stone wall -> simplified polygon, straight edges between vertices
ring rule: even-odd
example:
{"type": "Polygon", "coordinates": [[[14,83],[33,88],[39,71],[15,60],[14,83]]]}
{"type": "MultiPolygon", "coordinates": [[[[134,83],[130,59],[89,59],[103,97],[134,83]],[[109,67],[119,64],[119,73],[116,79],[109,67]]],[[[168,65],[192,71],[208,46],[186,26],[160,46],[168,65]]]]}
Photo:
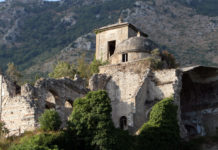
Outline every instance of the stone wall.
{"type": "MultiPolygon", "coordinates": [[[[147,58],[151,56],[149,53],[145,52],[130,52],[126,53],[128,54],[128,62],[132,62],[133,61],[142,59],[147,58]]],[[[120,54],[115,54],[111,57],[110,58],[109,60],[110,64],[115,64],[122,63],[122,54],[118,53],[120,54]]]]}
{"type": "Polygon", "coordinates": [[[208,67],[204,67],[198,66],[200,67],[196,67],[189,69],[185,69],[181,70],[182,74],[181,75],[181,82],[182,80],[181,90],[176,94],[179,94],[181,117],[182,124],[179,126],[183,126],[185,128],[184,137],[211,135],[216,135],[218,127],[218,95],[218,77],[217,68],[208,67]]]}
{"type": "Polygon", "coordinates": [[[73,101],[77,98],[84,96],[88,91],[86,87],[85,81],[77,77],[73,80],[67,78],[55,79],[42,79],[37,81],[34,86],[28,84],[22,85],[20,93],[16,93],[16,85],[11,82],[3,77],[3,81],[4,81],[0,87],[2,87],[2,95],[1,120],[5,122],[6,126],[10,131],[9,135],[18,135],[28,130],[32,130],[39,127],[38,119],[45,109],[55,109],[59,114],[61,118],[62,122],[62,127],[64,127],[68,118],[72,111],[73,101]]]}
{"type": "Polygon", "coordinates": [[[176,82],[175,69],[160,71],[153,71],[150,69],[150,62],[146,59],[136,61],[118,64],[116,65],[111,65],[100,67],[100,74],[95,75],[91,78],[90,82],[91,90],[96,90],[103,89],[107,91],[111,100],[112,108],[112,118],[116,128],[120,128],[120,118],[124,116],[127,118],[127,127],[124,129],[127,129],[133,134],[137,132],[137,131],[148,119],[150,111],[153,105],[160,100],[166,97],[172,96],[174,92],[173,85],[176,82]],[[105,82],[97,82],[102,79],[105,82]]]}

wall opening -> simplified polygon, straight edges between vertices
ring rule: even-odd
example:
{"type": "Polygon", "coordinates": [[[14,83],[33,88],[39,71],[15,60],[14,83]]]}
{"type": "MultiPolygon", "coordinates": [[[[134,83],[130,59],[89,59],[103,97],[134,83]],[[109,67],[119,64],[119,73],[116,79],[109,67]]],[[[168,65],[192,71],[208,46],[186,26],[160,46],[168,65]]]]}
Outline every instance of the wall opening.
{"type": "Polygon", "coordinates": [[[21,93],[21,87],[19,85],[18,86],[16,82],[14,82],[15,86],[16,95],[20,95],[21,93]]]}
{"type": "Polygon", "coordinates": [[[47,101],[46,100],[45,109],[55,109],[55,104],[47,101]]]}
{"type": "Polygon", "coordinates": [[[123,130],[127,129],[127,118],[124,116],[123,115],[120,119],[120,128],[123,130]]]}
{"type": "Polygon", "coordinates": [[[112,56],[114,54],[116,46],[116,41],[115,40],[113,41],[109,41],[108,44],[108,48],[109,56],[112,56]]]}
{"type": "Polygon", "coordinates": [[[128,60],[128,55],[129,54],[125,53],[123,54],[122,55],[122,62],[127,62],[128,60]]]}
{"type": "Polygon", "coordinates": [[[209,79],[210,77],[210,73],[204,69],[199,70],[201,71],[205,70],[205,73],[200,73],[196,68],[195,70],[188,72],[184,73],[182,77],[182,89],[180,93],[181,118],[186,129],[188,133],[188,136],[193,136],[202,135],[206,134],[211,135],[216,132],[216,126],[218,126],[218,121],[211,123],[211,120],[213,120],[218,117],[218,116],[213,110],[218,107],[218,83],[217,81],[207,82],[207,75],[209,79]],[[199,78],[202,77],[204,78],[199,78]]]}

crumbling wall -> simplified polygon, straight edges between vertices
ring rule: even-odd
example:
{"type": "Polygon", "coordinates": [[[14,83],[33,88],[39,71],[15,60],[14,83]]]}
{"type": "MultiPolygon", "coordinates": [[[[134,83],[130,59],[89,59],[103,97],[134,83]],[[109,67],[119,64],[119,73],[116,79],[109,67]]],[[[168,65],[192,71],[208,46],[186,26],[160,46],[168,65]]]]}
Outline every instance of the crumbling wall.
{"type": "Polygon", "coordinates": [[[179,109],[180,113],[178,117],[180,124],[180,131],[183,138],[195,136],[215,135],[217,133],[218,123],[217,116],[218,118],[218,77],[217,68],[210,67],[196,66],[197,67],[186,68],[178,70],[178,76],[180,79],[182,84],[176,86],[178,89],[180,85],[180,90],[177,90],[176,95],[176,102],[179,102],[179,109]]]}
{"type": "Polygon", "coordinates": [[[36,128],[37,126],[37,122],[35,117],[36,113],[36,107],[35,103],[31,99],[27,99],[24,97],[20,96],[16,96],[16,97],[5,99],[2,105],[2,109],[1,120],[5,122],[6,123],[6,127],[8,128],[10,132],[9,135],[18,135],[21,133],[22,133],[27,130],[32,130],[36,128]]]}
{"type": "Polygon", "coordinates": [[[107,91],[111,100],[112,108],[112,118],[116,128],[120,128],[120,117],[127,117],[127,128],[131,133],[135,133],[148,119],[149,114],[152,107],[155,103],[162,99],[166,97],[172,96],[174,92],[173,85],[176,80],[175,70],[153,71],[150,68],[150,62],[147,59],[139,60],[138,61],[123,63],[115,65],[111,65],[100,67],[100,74],[96,74],[91,78],[90,83],[91,90],[96,90],[103,89],[107,91]]]}
{"type": "Polygon", "coordinates": [[[62,126],[63,128],[65,125],[69,115],[71,114],[72,110],[73,101],[77,98],[84,96],[88,91],[85,85],[85,81],[77,77],[73,80],[67,78],[55,79],[44,79],[38,80],[34,86],[28,84],[22,85],[20,94],[16,94],[16,89],[10,81],[3,82],[1,86],[4,93],[2,96],[1,119],[6,123],[6,127],[10,130],[10,135],[18,135],[23,132],[28,130],[32,130],[38,127],[38,120],[39,116],[43,113],[45,109],[55,109],[59,114],[63,123],[62,126]],[[10,86],[12,88],[4,88],[10,86]],[[14,92],[15,94],[9,94],[14,92]]]}

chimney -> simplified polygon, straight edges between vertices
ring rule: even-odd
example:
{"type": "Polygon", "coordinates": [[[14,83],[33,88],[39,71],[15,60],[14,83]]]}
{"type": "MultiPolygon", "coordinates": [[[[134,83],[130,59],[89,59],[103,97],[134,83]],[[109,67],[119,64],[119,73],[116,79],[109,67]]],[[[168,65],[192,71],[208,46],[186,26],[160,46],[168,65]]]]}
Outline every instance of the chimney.
{"type": "Polygon", "coordinates": [[[138,30],[137,37],[140,37],[141,36],[141,32],[139,31],[138,30]]]}
{"type": "Polygon", "coordinates": [[[121,16],[118,20],[118,22],[119,24],[123,22],[123,20],[121,16]]]}

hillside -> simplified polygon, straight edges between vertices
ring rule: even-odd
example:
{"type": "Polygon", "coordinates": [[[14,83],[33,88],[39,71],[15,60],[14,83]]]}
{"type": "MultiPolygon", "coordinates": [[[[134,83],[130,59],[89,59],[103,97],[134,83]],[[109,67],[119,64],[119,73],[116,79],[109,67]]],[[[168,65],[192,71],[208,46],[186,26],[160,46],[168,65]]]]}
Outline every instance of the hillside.
{"type": "Polygon", "coordinates": [[[166,49],[175,55],[180,64],[184,66],[196,64],[209,65],[218,65],[218,57],[216,49],[218,48],[218,12],[217,10],[218,2],[214,0],[207,0],[203,1],[195,0],[180,0],[176,2],[172,0],[143,0],[139,1],[133,0],[66,0],[59,2],[47,2],[31,0],[32,1],[18,0],[10,0],[0,4],[0,53],[1,67],[5,69],[7,63],[12,61],[19,66],[19,70],[25,70],[29,75],[40,70],[45,73],[51,69],[54,63],[58,60],[66,60],[74,63],[76,59],[81,53],[86,52],[88,61],[92,60],[95,48],[95,35],[92,33],[93,29],[109,24],[115,23],[120,16],[137,26],[149,35],[149,38],[159,44],[162,49],[166,49]]]}

